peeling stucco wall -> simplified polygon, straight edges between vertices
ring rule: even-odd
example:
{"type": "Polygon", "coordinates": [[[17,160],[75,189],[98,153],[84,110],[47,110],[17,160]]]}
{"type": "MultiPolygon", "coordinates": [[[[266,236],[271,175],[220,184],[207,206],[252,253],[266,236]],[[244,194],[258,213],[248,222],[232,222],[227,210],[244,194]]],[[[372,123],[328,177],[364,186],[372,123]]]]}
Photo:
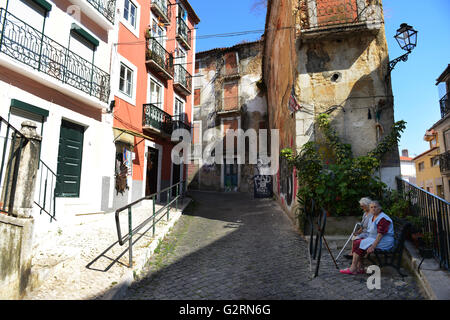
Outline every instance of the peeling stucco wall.
{"type": "MultiPolygon", "coordinates": [[[[378,3],[374,6],[371,1],[353,1],[351,5],[344,6],[345,10],[353,10],[365,12],[358,16],[365,21],[340,23],[336,21],[322,29],[316,28],[321,20],[320,14],[332,15],[338,11],[330,7],[339,5],[339,1],[320,0],[321,11],[314,9],[319,0],[298,1],[280,0],[269,0],[266,20],[263,70],[263,77],[267,90],[269,126],[280,130],[280,148],[290,147],[299,150],[305,143],[320,138],[314,120],[321,112],[328,112],[331,116],[333,126],[337,131],[343,142],[351,144],[355,156],[363,155],[374,148],[381,139],[388,134],[394,123],[394,115],[392,90],[388,72],[389,58],[381,7],[378,3]],[[301,109],[293,113],[288,108],[288,101],[292,91],[301,109]],[[304,27],[310,28],[315,23],[315,28],[305,31],[304,27]]],[[[295,201],[288,202],[288,196],[296,194],[296,183],[292,182],[292,175],[281,164],[279,172],[274,179],[274,191],[283,208],[291,217],[295,216],[295,201]]],[[[379,174],[384,183],[395,189],[395,176],[400,174],[400,161],[397,149],[384,156],[379,174]]]]}
{"type": "MultiPolygon", "coordinates": [[[[201,146],[193,146],[202,153],[210,141],[206,140],[205,133],[208,129],[216,129],[216,139],[223,139],[223,123],[233,121],[241,130],[267,128],[267,113],[266,98],[257,83],[261,80],[262,60],[262,42],[255,42],[239,44],[230,48],[223,48],[197,53],[198,72],[194,80],[194,89],[200,89],[200,104],[194,107],[194,122],[201,127],[200,134],[203,138],[201,146]],[[238,90],[238,103],[239,107],[231,111],[224,108],[224,83],[237,82],[238,90]],[[229,56],[236,53],[238,73],[226,73],[226,62],[225,56],[229,56]]],[[[196,163],[189,166],[189,175],[190,187],[202,190],[209,190],[222,191],[226,190],[224,183],[224,167],[220,164],[206,165],[200,157],[195,157],[196,163]]],[[[246,163],[238,166],[238,188],[234,191],[253,192],[252,178],[255,173],[254,165],[246,163]]]]}
{"type": "MultiPolygon", "coordinates": [[[[267,92],[269,129],[279,129],[280,145],[280,150],[284,148],[291,148],[295,149],[297,137],[297,127],[296,114],[289,111],[288,105],[297,74],[297,61],[295,27],[295,16],[293,13],[296,9],[297,1],[285,0],[268,0],[268,10],[264,37],[265,41],[264,48],[263,77],[267,92]]],[[[273,176],[273,188],[274,194],[282,207],[289,215],[293,220],[296,205],[295,196],[296,190],[295,175],[295,171],[287,170],[286,164],[280,159],[280,167],[277,174],[273,176]]]]}
{"type": "MultiPolygon", "coordinates": [[[[389,133],[394,122],[394,115],[392,91],[388,76],[388,53],[384,27],[382,26],[374,36],[373,29],[368,32],[357,32],[357,37],[350,33],[341,34],[337,33],[332,37],[312,39],[303,42],[300,36],[297,54],[298,60],[296,86],[297,98],[301,105],[309,106],[309,114],[314,111],[314,117],[323,112],[329,112],[332,118],[332,123],[343,142],[351,144],[355,156],[363,155],[375,148],[379,141],[389,133]]],[[[395,189],[394,174],[400,174],[400,164],[398,151],[394,150],[383,158],[381,175],[384,181],[395,189]]],[[[297,139],[297,148],[301,148],[305,140],[297,139]]],[[[301,118],[305,110],[300,110],[296,118],[301,118]]]]}

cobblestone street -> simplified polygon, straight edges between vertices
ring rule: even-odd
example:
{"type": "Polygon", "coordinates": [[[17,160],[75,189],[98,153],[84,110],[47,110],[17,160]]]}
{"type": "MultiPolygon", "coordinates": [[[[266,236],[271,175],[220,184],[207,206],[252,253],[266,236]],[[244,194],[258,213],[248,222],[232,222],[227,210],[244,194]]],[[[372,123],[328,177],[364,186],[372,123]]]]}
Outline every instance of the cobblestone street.
{"type": "MultiPolygon", "coordinates": [[[[194,201],[185,211],[169,236],[160,244],[145,270],[128,290],[126,299],[209,299],[213,300],[240,299],[338,299],[425,299],[411,274],[403,280],[391,267],[382,269],[381,290],[369,290],[366,285],[367,275],[352,276],[339,274],[324,246],[319,276],[313,280],[307,248],[307,242],[296,232],[292,223],[274,201],[253,199],[249,195],[239,194],[224,194],[191,192],[194,201]]],[[[343,259],[339,261],[341,267],[348,267],[348,262],[343,259]]]]}

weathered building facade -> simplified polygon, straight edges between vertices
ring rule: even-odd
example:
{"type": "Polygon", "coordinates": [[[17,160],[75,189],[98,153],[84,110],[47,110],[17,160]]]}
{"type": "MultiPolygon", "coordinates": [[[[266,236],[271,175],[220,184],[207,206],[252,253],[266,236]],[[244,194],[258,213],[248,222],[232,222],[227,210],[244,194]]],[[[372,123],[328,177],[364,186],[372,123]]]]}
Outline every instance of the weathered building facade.
{"type": "Polygon", "coordinates": [[[426,132],[425,139],[431,143],[430,148],[435,147],[435,155],[428,161],[430,161],[429,165],[435,167],[438,171],[434,180],[421,184],[417,184],[428,191],[427,187],[436,186],[431,192],[448,201],[450,201],[450,102],[449,98],[450,88],[450,64],[447,67],[437,79],[436,85],[438,86],[439,94],[439,102],[441,114],[441,118],[426,132]],[[432,134],[433,139],[427,139],[430,135],[432,134]],[[433,145],[433,140],[438,142],[433,145]]]}
{"type": "MultiPolygon", "coordinates": [[[[288,147],[298,150],[307,142],[317,139],[317,132],[314,120],[319,113],[327,113],[331,115],[333,125],[343,142],[351,144],[354,156],[363,155],[374,148],[383,137],[389,133],[394,121],[393,99],[388,66],[389,61],[381,1],[357,0],[348,1],[338,0],[273,0],[268,2],[268,12],[266,22],[263,73],[263,77],[267,88],[269,128],[280,128],[280,148],[288,147]],[[296,102],[289,105],[289,99],[296,102]]],[[[281,160],[279,174],[275,177],[274,190],[287,212],[293,212],[296,192],[295,173],[287,169],[285,164],[281,160]]],[[[395,188],[395,176],[400,175],[400,164],[398,150],[393,150],[382,159],[382,164],[378,173],[383,181],[391,188],[395,188]]]]}
{"type": "Polygon", "coordinates": [[[203,155],[208,145],[215,139],[223,142],[223,148],[227,147],[225,136],[228,129],[236,130],[241,129],[245,132],[252,128],[257,135],[260,129],[266,129],[266,102],[265,97],[258,84],[261,79],[262,41],[255,42],[239,44],[229,48],[220,48],[197,53],[194,86],[193,156],[189,169],[188,179],[190,188],[203,190],[251,192],[253,188],[253,177],[256,173],[256,166],[249,161],[249,153],[248,139],[245,145],[245,164],[238,164],[237,142],[234,137],[228,139],[234,139],[234,150],[232,159],[225,159],[225,150],[223,164],[217,163],[206,164],[203,155]]]}

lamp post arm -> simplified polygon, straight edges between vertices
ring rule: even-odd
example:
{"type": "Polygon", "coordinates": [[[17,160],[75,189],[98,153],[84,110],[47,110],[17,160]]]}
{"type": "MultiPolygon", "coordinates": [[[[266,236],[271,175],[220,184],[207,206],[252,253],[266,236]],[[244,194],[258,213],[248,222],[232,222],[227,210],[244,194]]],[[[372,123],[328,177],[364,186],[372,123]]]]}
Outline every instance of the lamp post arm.
{"type": "Polygon", "coordinates": [[[397,63],[401,61],[406,62],[408,60],[408,56],[411,52],[412,51],[408,51],[407,53],[389,62],[389,64],[388,69],[389,73],[394,69],[397,63]]]}

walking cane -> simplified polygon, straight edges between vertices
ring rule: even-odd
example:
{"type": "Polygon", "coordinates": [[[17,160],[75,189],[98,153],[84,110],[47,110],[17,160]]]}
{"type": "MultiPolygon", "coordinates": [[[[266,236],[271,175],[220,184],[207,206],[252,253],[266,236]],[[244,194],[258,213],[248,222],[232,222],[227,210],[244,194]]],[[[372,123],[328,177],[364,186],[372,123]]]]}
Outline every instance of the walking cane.
{"type": "Polygon", "coordinates": [[[336,259],[337,260],[338,260],[340,256],[353,236],[357,228],[358,228],[362,225],[360,223],[356,223],[354,228],[350,236],[340,252],[339,253],[336,259]]]}
{"type": "Polygon", "coordinates": [[[335,259],[334,258],[332,252],[331,254],[331,250],[330,250],[327,242],[325,236],[322,236],[325,244],[330,255],[331,256],[334,263],[337,269],[339,270],[339,268],[337,264],[335,259]]]}

